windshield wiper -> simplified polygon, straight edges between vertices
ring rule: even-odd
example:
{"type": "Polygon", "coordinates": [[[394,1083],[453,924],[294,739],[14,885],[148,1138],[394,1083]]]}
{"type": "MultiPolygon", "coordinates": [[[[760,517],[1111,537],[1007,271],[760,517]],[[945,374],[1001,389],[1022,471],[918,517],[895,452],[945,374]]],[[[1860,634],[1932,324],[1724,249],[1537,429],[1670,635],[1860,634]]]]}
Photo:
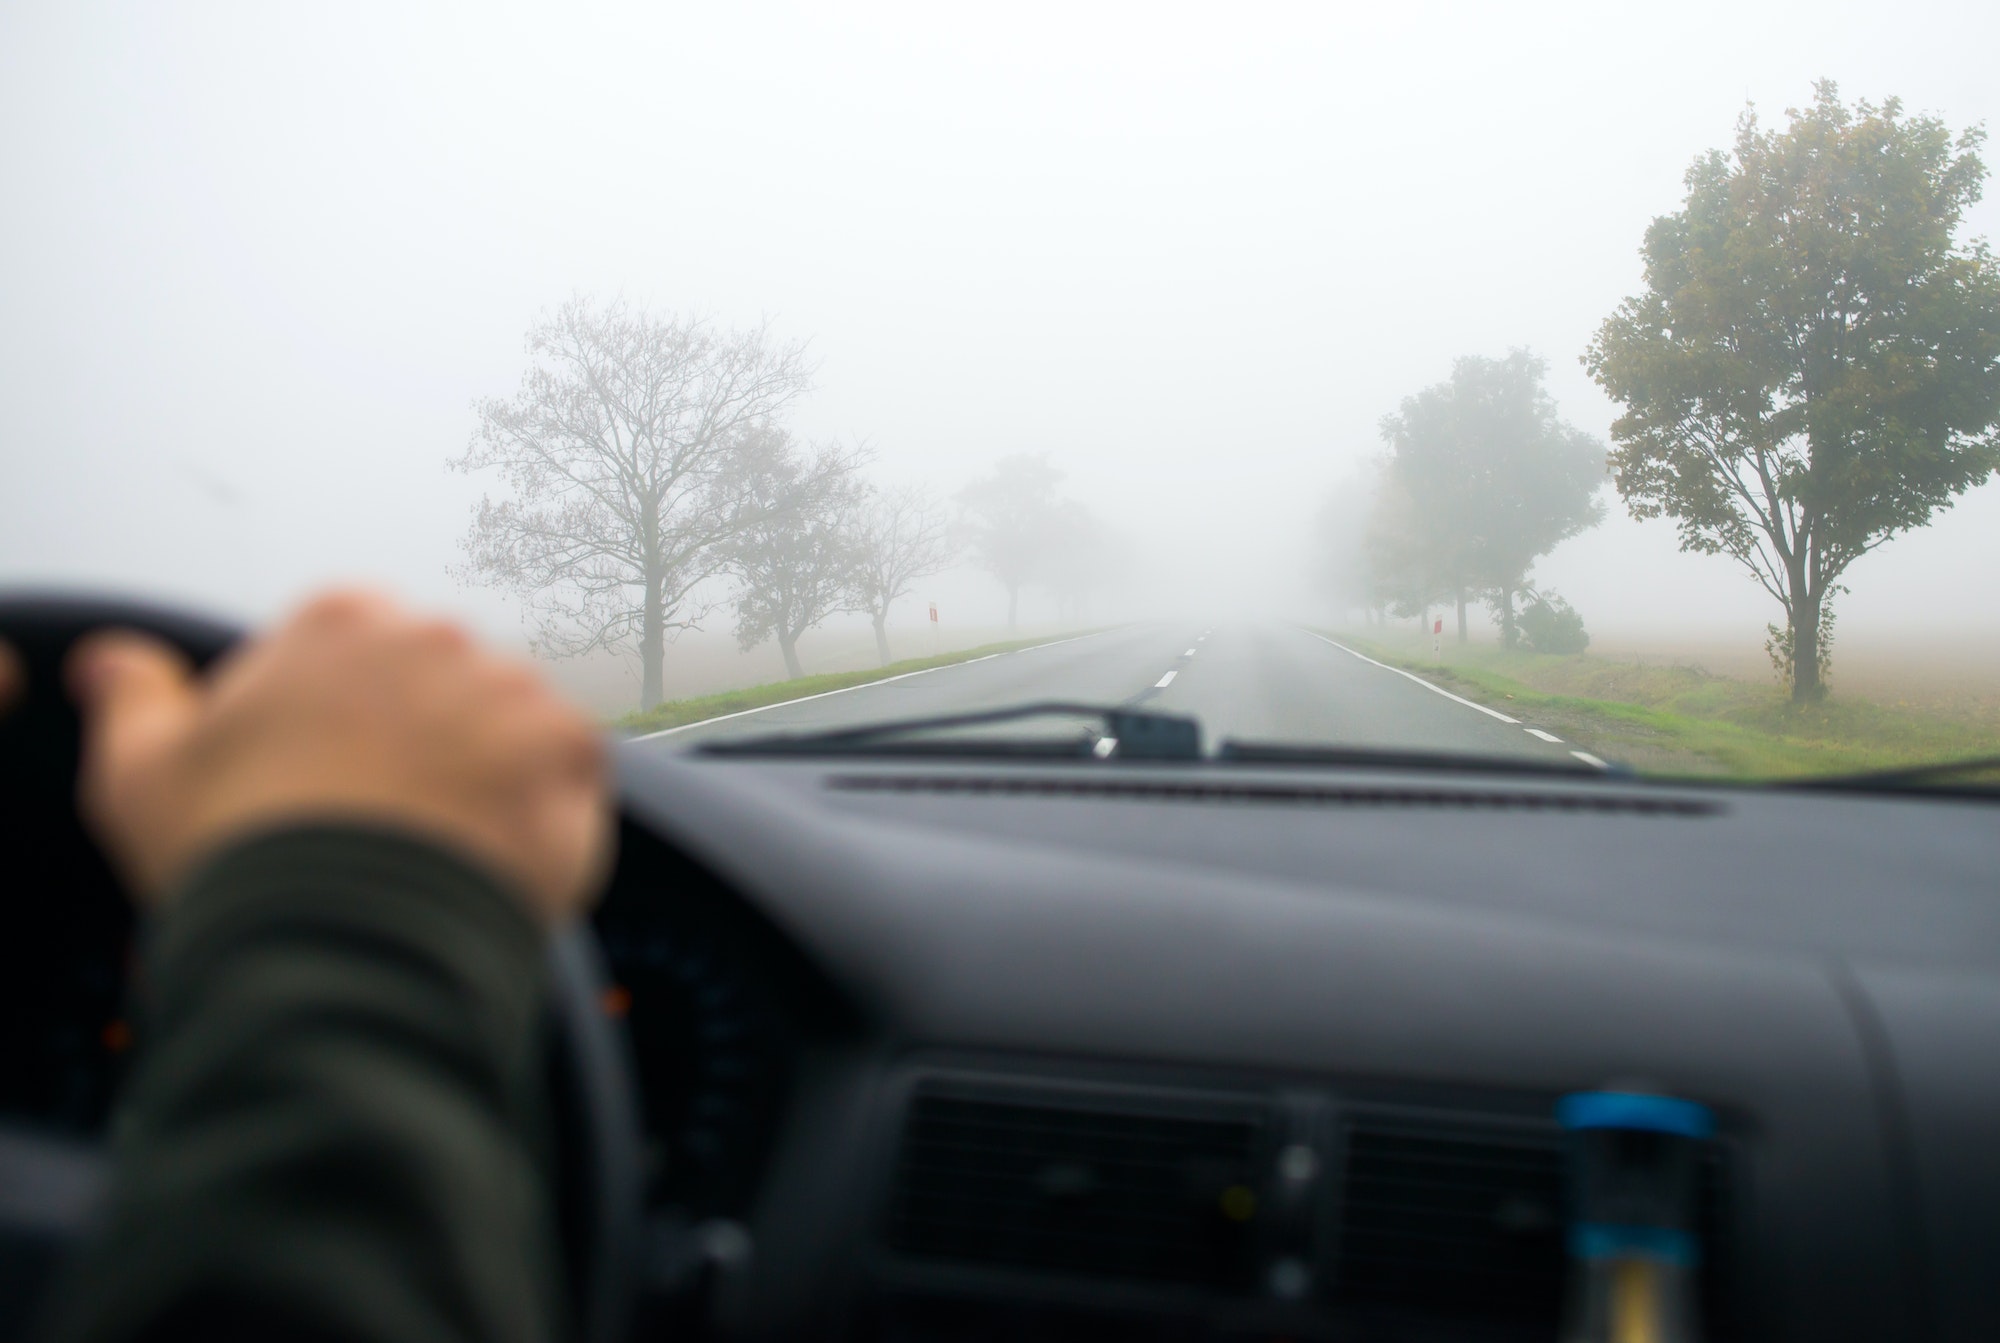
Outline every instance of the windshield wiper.
{"type": "Polygon", "coordinates": [[[738,740],[704,743],[695,748],[704,754],[901,754],[1010,755],[1165,760],[1199,760],[1202,754],[1199,723],[1192,718],[1120,707],[1049,701],[980,712],[905,719],[810,733],[775,733],[738,740]],[[1048,717],[1085,718],[1099,724],[1095,734],[1069,739],[970,738],[945,741],[898,741],[910,736],[1048,717]]]}
{"type": "MultiPolygon", "coordinates": [[[[873,754],[1194,761],[1202,760],[1201,726],[1192,718],[1124,707],[1048,701],[977,712],[902,719],[806,733],[781,732],[741,739],[702,743],[694,749],[711,755],[788,755],[873,754]],[[1067,738],[953,736],[940,741],[929,734],[1040,718],[1077,718],[1094,721],[1096,732],[1067,738]]],[[[1312,746],[1230,740],[1219,746],[1217,761],[1242,764],[1275,764],[1584,777],[1629,776],[1629,770],[1533,758],[1336,746],[1312,746]]]]}
{"type": "Polygon", "coordinates": [[[1577,761],[1547,760],[1524,756],[1418,751],[1388,748],[1328,746],[1255,742],[1226,739],[1218,746],[1218,760],[1255,764],[1278,764],[1512,774],[1547,774],[1568,777],[1631,777],[1631,770],[1618,764],[1600,768],[1577,761]]]}
{"type": "Polygon", "coordinates": [[[2000,776],[2000,754],[1986,755],[1891,769],[1774,782],[1773,786],[1791,789],[1872,792],[1915,792],[1985,798],[1991,798],[2000,793],[2000,777],[1986,783],[1952,783],[1954,779],[1979,775],[2000,776]]]}

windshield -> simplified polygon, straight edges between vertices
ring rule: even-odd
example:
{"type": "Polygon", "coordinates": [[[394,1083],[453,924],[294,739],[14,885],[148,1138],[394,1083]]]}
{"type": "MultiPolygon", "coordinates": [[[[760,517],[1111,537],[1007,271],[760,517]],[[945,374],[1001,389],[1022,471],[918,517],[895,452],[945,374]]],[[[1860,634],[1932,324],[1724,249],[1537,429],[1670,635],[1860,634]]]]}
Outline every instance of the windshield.
{"type": "MultiPolygon", "coordinates": [[[[2000,11],[1989,5],[1017,6],[108,7],[45,3],[0,12],[0,585],[88,585],[263,622],[327,581],[380,582],[530,655],[607,723],[668,748],[1058,702],[1192,719],[1210,756],[1226,742],[1766,780],[1893,769],[2000,751],[2000,610],[1982,580],[2000,568],[2000,295],[1982,128],[2000,111],[2000,11]]],[[[1104,732],[1079,722],[982,721],[973,736],[1104,732]]]]}

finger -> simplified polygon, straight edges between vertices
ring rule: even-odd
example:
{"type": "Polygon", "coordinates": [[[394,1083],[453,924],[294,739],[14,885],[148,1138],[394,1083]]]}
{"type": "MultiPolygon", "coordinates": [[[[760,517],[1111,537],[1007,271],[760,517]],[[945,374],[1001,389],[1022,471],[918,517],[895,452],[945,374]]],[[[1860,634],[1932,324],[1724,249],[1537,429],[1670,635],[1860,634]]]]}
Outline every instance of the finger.
{"type": "Polygon", "coordinates": [[[355,626],[388,622],[405,618],[401,606],[385,593],[363,588],[335,588],[320,592],[307,600],[285,624],[316,630],[351,628],[355,626]]]}
{"type": "Polygon", "coordinates": [[[5,716],[25,694],[27,687],[27,674],[24,662],[10,644],[0,640],[0,716],[5,716]]]}
{"type": "Polygon", "coordinates": [[[618,848],[618,826],[617,815],[607,796],[600,792],[593,795],[587,804],[586,837],[590,856],[583,868],[574,899],[574,907],[579,912],[586,912],[597,904],[615,866],[618,848]]]}
{"type": "Polygon", "coordinates": [[[538,912],[548,925],[558,927],[573,921],[596,904],[615,864],[617,848],[617,823],[615,811],[600,791],[571,787],[563,798],[545,799],[535,815],[537,848],[546,858],[533,893],[538,912]]]}
{"type": "Polygon", "coordinates": [[[159,640],[128,631],[109,631],[83,639],[68,656],[66,678],[83,720],[83,759],[86,784],[112,782],[136,761],[147,757],[184,732],[194,717],[198,700],[191,667],[183,657],[159,640]]]}

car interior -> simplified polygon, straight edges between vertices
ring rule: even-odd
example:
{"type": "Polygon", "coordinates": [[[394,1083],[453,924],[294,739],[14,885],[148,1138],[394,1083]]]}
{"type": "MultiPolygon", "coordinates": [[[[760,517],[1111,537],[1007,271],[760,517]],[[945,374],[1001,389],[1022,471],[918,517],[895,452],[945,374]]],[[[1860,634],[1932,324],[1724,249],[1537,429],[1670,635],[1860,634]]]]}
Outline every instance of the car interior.
{"type": "MultiPolygon", "coordinates": [[[[1815,786],[1746,788],[1611,775],[1226,758],[1048,759],[973,751],[782,751],[620,749],[621,843],[617,869],[589,930],[555,958],[566,1156],[564,1226],[584,1337],[643,1339],[1555,1339],[1589,1272],[1578,1229],[1596,1187],[1584,1134],[1609,1132],[1626,1160],[1679,1162],[1690,1336],[1712,1339],[2000,1338],[1994,1209],[2000,1205],[1999,833],[1990,799],[1815,786]],[[1564,1118],[1610,1096],[1638,1121],[1564,1118]]],[[[0,1335],[19,1338],[102,1186],[107,1122],[127,1048],[133,919],[72,811],[76,719],[46,690],[0,728],[0,806],[11,929],[0,952],[0,1335]]],[[[38,685],[79,632],[113,622],[151,629],[205,661],[235,632],[187,614],[109,600],[20,596],[0,607],[0,634],[25,650],[38,685]]]]}

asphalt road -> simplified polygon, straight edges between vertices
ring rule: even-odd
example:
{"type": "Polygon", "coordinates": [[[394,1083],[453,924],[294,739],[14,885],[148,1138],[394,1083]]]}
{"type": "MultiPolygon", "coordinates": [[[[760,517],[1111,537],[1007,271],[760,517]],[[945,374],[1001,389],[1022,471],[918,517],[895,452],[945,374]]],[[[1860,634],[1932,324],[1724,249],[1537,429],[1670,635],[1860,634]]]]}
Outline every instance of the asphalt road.
{"type": "Polygon", "coordinates": [[[1225,739],[1507,755],[1573,763],[1572,757],[1600,764],[1527,722],[1469,703],[1402,671],[1384,666],[1308,630],[1277,623],[1236,626],[1160,623],[1129,626],[899,677],[654,734],[644,739],[671,748],[766,733],[818,731],[904,718],[972,712],[1044,699],[1151,708],[1199,718],[1207,750],[1225,739]]]}

